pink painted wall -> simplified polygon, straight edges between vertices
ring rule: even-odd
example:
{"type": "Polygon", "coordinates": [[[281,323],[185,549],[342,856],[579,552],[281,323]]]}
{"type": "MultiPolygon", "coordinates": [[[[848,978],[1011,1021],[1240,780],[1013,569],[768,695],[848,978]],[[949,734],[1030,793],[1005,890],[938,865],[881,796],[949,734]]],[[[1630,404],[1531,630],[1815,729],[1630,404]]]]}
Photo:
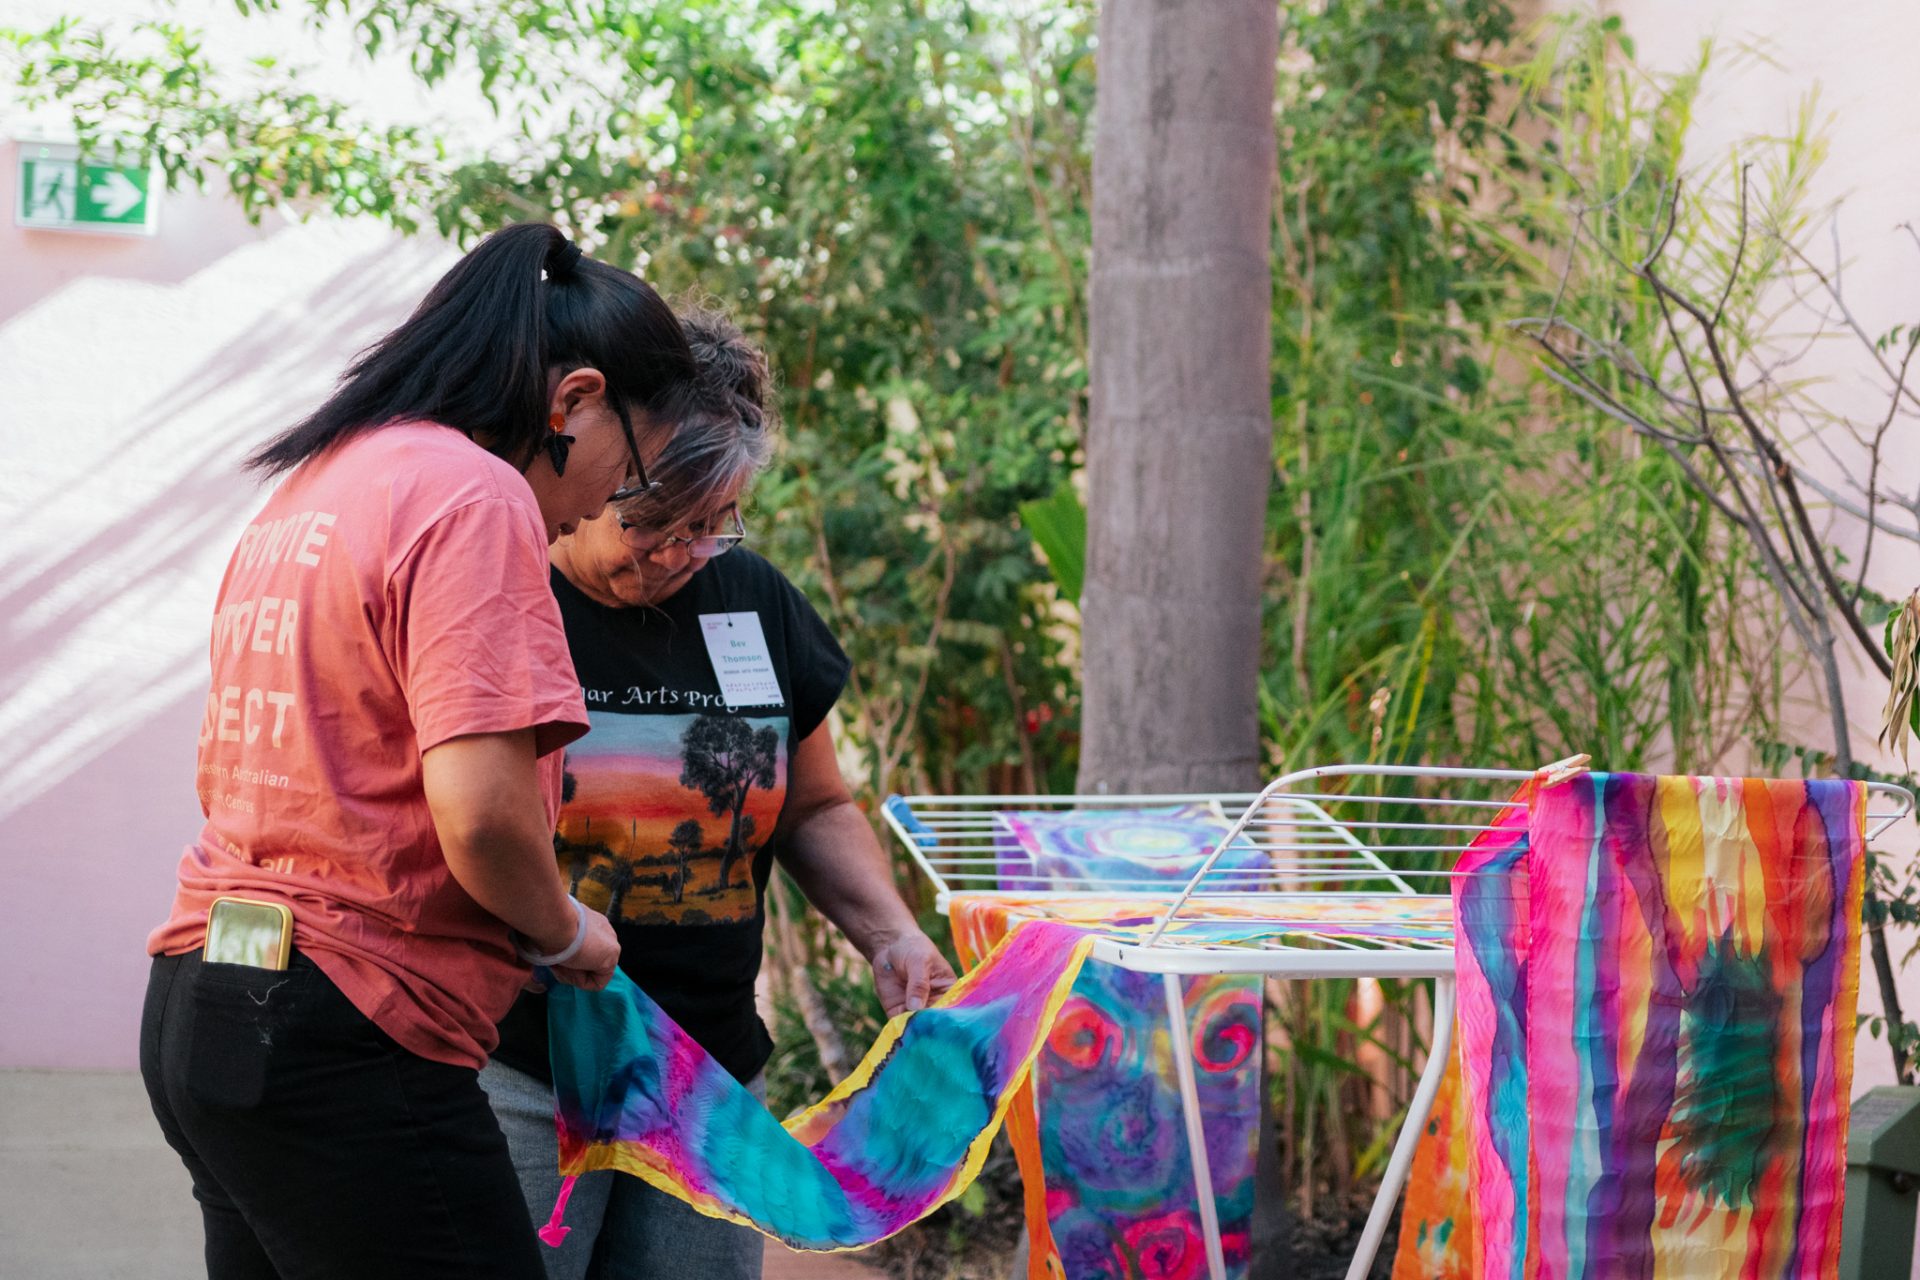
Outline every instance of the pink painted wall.
{"type": "Polygon", "coordinates": [[[0,143],[0,403],[6,464],[0,475],[0,831],[0,1067],[131,1068],[146,965],[142,942],[169,905],[175,861],[200,822],[191,773],[207,675],[206,636],[213,595],[235,536],[264,494],[236,468],[246,450],[321,398],[351,353],[404,316],[452,255],[436,241],[403,241],[377,226],[337,223],[248,225],[228,199],[163,195],[157,236],[147,239],[26,230],[14,226],[15,144],[0,143]]]}

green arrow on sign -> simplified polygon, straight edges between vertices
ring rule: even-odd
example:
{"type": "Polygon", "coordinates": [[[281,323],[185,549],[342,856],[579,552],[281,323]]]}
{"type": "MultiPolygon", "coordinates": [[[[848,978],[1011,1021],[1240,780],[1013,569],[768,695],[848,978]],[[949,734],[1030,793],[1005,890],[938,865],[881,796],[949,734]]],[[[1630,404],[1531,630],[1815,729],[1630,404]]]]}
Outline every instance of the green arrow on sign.
{"type": "Polygon", "coordinates": [[[103,164],[81,159],[75,147],[24,146],[20,172],[18,221],[21,226],[46,229],[112,229],[151,233],[152,224],[151,173],[145,166],[103,164]]]}
{"type": "Polygon", "coordinates": [[[117,223],[144,222],[148,174],[143,170],[129,170],[88,165],[82,168],[80,186],[83,197],[79,220],[117,223]]]}

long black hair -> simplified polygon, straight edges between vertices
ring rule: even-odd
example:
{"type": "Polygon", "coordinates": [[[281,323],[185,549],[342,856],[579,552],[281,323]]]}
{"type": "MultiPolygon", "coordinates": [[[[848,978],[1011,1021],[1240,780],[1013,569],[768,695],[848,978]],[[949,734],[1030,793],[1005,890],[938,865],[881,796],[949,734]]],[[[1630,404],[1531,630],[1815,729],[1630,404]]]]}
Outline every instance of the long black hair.
{"type": "Polygon", "coordinates": [[[518,468],[525,468],[548,433],[549,377],[583,367],[597,368],[606,378],[609,403],[632,433],[631,413],[637,410],[657,420],[675,422],[699,372],[687,340],[671,309],[651,287],[632,274],[584,256],[557,228],[542,224],[517,224],[489,235],[442,277],[408,319],[354,359],[331,397],[304,420],[272,439],[248,457],[247,466],[269,476],[284,472],[364,431],[407,420],[429,420],[455,428],[518,468]]]}

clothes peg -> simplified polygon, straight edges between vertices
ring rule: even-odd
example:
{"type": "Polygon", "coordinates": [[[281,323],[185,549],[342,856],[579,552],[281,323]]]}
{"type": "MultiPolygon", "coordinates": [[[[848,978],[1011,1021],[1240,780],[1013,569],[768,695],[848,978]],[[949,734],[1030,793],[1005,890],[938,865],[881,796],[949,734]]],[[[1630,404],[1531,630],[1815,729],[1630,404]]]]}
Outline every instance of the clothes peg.
{"type": "Polygon", "coordinates": [[[1592,756],[1588,754],[1583,753],[1540,767],[1535,774],[1543,786],[1554,786],[1588,772],[1592,756]]]}

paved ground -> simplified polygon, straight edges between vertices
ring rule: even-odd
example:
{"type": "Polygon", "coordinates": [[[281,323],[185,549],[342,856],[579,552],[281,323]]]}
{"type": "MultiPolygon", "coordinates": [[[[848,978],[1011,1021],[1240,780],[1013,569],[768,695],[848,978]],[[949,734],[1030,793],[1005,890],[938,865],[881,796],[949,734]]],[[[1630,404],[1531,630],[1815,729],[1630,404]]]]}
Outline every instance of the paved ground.
{"type": "MultiPolygon", "coordinates": [[[[203,1275],[199,1221],[185,1170],[159,1134],[137,1075],[119,1073],[0,1071],[0,1278],[7,1280],[195,1280],[203,1275]]],[[[840,1255],[800,1255],[770,1248],[765,1280],[872,1280],[882,1274],[840,1255]]]]}

